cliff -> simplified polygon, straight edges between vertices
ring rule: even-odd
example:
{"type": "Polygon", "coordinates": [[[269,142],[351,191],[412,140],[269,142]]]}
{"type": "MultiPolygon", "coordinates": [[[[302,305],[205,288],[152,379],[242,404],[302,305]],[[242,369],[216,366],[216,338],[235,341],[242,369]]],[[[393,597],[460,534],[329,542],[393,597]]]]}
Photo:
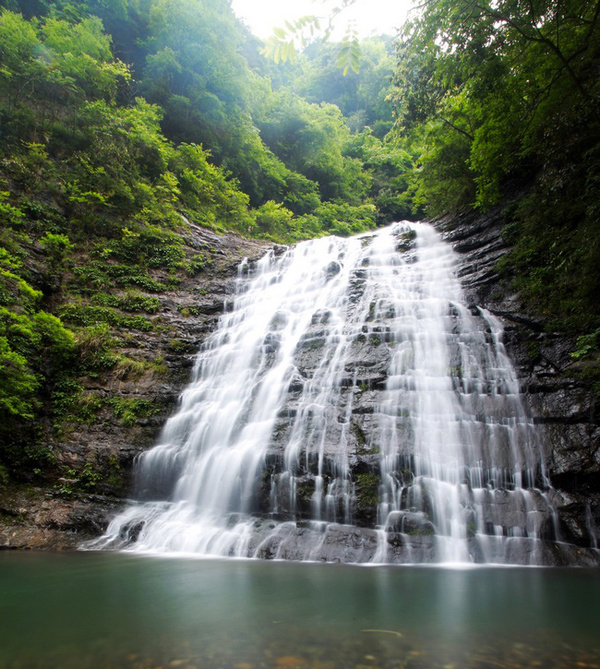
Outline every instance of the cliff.
{"type": "MultiPolygon", "coordinates": [[[[191,225],[185,239],[188,256],[202,250],[211,258],[200,287],[197,278],[185,277],[176,289],[161,297],[160,328],[151,334],[130,333],[127,340],[131,352],[145,360],[164,359],[165,373],[149,372],[134,380],[118,378],[110,374],[85,380],[86,388],[99,396],[149,402],[154,409],[146,415],[120,418],[108,410],[101,410],[93,421],[73,423],[53,445],[58,461],[75,473],[73,479],[63,476],[45,486],[26,484],[11,487],[3,497],[0,520],[0,542],[4,547],[56,549],[72,548],[101,532],[128,494],[132,464],[136,455],[154,444],[164,421],[175,408],[178,395],[190,377],[195,352],[214,325],[232,291],[241,257],[258,258],[268,246],[231,235],[219,236],[191,225]]],[[[516,365],[525,401],[541,432],[541,439],[558,514],[558,537],[575,547],[555,559],[557,564],[576,561],[579,546],[582,563],[593,563],[594,558],[584,549],[596,545],[596,528],[600,526],[600,495],[599,491],[600,442],[595,398],[578,375],[577,365],[569,355],[575,343],[559,333],[548,332],[541,321],[527,312],[518,295],[510,290],[509,281],[495,270],[497,261],[509,250],[501,235],[503,216],[501,209],[482,216],[473,214],[436,220],[435,225],[460,256],[459,272],[471,307],[484,307],[504,322],[506,349],[516,365]]],[[[357,527],[348,532],[337,529],[339,546],[330,548],[332,558],[360,559],[359,545],[375,551],[374,516],[373,496],[377,494],[377,454],[369,451],[367,438],[374,403],[385,384],[386,357],[385,334],[357,343],[353,386],[355,395],[348,450],[352,452],[352,473],[357,497],[353,515],[357,527]]],[[[295,394],[301,386],[289,386],[289,410],[280,418],[267,458],[267,472],[276,473],[282,458],[281,446],[292,421],[295,394]]],[[[316,317],[295,358],[301,374],[309,377],[315,366],[323,324],[316,317]]],[[[425,556],[430,549],[430,524],[416,513],[403,518],[403,531],[410,530],[413,543],[425,556]]],[[[308,470],[297,491],[299,517],[308,517],[314,482],[308,470]]],[[[285,490],[281,488],[280,513],[285,517],[285,490]]]]}
{"type": "Polygon", "coordinates": [[[505,330],[505,345],[517,369],[523,395],[539,428],[548,469],[547,473],[560,498],[558,507],[560,535],[565,540],[581,546],[596,546],[600,521],[600,415],[597,396],[583,378],[580,364],[569,355],[575,348],[575,340],[559,332],[549,331],[546,324],[528,310],[518,294],[511,290],[510,278],[498,274],[496,263],[510,249],[501,236],[505,212],[500,207],[484,215],[470,214],[440,219],[435,223],[460,256],[459,274],[471,302],[487,309],[502,320],[505,330]]]}
{"type": "MultiPolygon", "coordinates": [[[[137,362],[139,369],[130,370],[117,367],[81,379],[85,400],[80,403],[79,415],[51,431],[45,426],[55,463],[45,480],[32,475],[31,481],[7,484],[0,492],[0,548],[72,549],[103,531],[109,519],[122,505],[130,490],[132,465],[136,455],[154,444],[167,417],[173,412],[180,392],[190,379],[195,355],[205,337],[214,327],[226,301],[233,293],[239,266],[243,258],[254,259],[261,256],[269,245],[232,234],[220,235],[189,223],[183,233],[186,258],[204,257],[204,268],[192,277],[182,273],[176,287],[157,296],[161,306],[151,318],[153,326],[148,332],[124,328],[113,328],[111,334],[118,339],[118,354],[137,362]]],[[[152,272],[154,279],[164,280],[159,269],[152,272]]]]}

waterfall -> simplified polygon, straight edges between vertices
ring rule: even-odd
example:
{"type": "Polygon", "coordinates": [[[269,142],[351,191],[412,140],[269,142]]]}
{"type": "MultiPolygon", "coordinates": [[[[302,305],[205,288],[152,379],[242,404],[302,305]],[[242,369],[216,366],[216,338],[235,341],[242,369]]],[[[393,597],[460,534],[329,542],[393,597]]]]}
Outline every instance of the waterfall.
{"type": "Polygon", "coordinates": [[[270,252],[257,263],[241,267],[234,301],[197,357],[192,380],[180,397],[178,409],[165,425],[157,445],[139,458],[136,470],[136,501],[117,516],[96,546],[151,552],[176,552],[223,556],[357,562],[486,562],[544,564],[558,539],[550,487],[536,429],[520,398],[518,379],[503,346],[501,322],[482,308],[467,305],[456,272],[456,255],[429,224],[400,223],[348,239],[329,237],[303,242],[279,255],[270,252]]]}

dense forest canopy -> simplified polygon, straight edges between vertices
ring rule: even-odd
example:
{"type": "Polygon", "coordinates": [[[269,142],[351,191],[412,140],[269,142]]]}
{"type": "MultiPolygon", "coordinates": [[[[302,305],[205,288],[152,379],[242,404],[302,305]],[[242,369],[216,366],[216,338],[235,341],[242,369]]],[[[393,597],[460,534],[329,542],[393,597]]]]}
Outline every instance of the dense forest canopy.
{"type": "Polygon", "coordinates": [[[510,199],[513,203],[505,232],[517,246],[509,262],[527,296],[563,327],[581,326],[582,318],[591,330],[598,327],[598,313],[600,246],[598,231],[600,194],[599,151],[600,39],[598,2],[500,0],[492,3],[467,0],[435,0],[424,3],[422,11],[406,28],[406,40],[400,44],[393,99],[398,118],[395,131],[401,144],[412,148],[418,159],[411,181],[413,200],[432,214],[474,206],[483,210],[510,199]],[[592,310],[580,309],[581,303],[596,304],[592,310]]]}
{"type": "Polygon", "coordinates": [[[398,219],[502,206],[506,216],[505,234],[515,248],[501,268],[528,302],[554,326],[580,337],[575,355],[593,380],[600,335],[598,218],[600,211],[599,2],[576,0],[425,0],[400,35],[365,40],[360,46],[360,65],[342,74],[338,45],[317,38],[291,63],[277,64],[261,55],[262,45],[234,15],[227,0],[0,0],[0,476],[42,476],[54,466],[49,444],[67,422],[94,415],[95,400],[80,385],[83,376],[134,372],[136,364],[118,351],[125,332],[152,332],[152,316],[161,308],[157,295],[176,288],[180,273],[201,274],[208,259],[184,256],[181,233],[188,223],[286,243],[323,234],[352,234],[398,219]]]}

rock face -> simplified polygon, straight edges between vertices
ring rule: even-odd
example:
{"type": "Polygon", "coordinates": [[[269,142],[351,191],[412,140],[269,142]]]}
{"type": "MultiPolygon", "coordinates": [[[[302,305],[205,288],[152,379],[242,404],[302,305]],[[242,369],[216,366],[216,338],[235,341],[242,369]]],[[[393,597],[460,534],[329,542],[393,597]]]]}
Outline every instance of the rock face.
{"type": "Polygon", "coordinates": [[[181,410],[166,427],[161,445],[142,459],[139,478],[142,503],[132,505],[115,519],[101,544],[227,556],[395,563],[449,561],[503,562],[518,564],[594,564],[593,525],[578,546],[568,520],[555,518],[572,499],[548,480],[546,434],[540,444],[532,417],[540,414],[536,406],[524,407],[514,367],[506,355],[501,324],[480,299],[494,278],[493,266],[500,251],[493,227],[479,230],[458,269],[465,283],[467,299],[456,275],[456,255],[429,225],[398,225],[350,240],[316,240],[250,268],[252,280],[245,284],[236,305],[199,359],[198,374],[182,398],[181,410]]]}
{"type": "Polygon", "coordinates": [[[168,416],[174,411],[179,394],[189,380],[196,353],[207,334],[213,330],[226,303],[233,293],[241,260],[261,257],[269,245],[230,234],[221,235],[189,224],[184,236],[186,257],[191,258],[201,255],[206,259],[206,268],[192,277],[183,275],[177,289],[159,294],[161,309],[151,319],[154,326],[150,332],[128,330],[112,332],[121,342],[119,353],[147,365],[141,376],[111,371],[82,381],[87,396],[106,401],[97,414],[63,426],[62,436],[51,444],[60,470],[72,472],[45,485],[7,485],[0,495],[0,548],[73,549],[84,541],[101,533],[130,492],[132,464],[136,456],[153,445],[168,416]],[[118,407],[141,406],[145,410],[122,415],[111,406],[112,401],[118,407]]]}
{"type": "Polygon", "coordinates": [[[507,350],[517,369],[521,390],[540,429],[550,479],[559,496],[558,506],[560,535],[564,540],[583,547],[597,546],[600,533],[600,413],[596,397],[577,376],[577,364],[568,354],[575,349],[575,342],[559,333],[548,332],[541,321],[528,312],[518,297],[495,271],[495,264],[508,249],[501,236],[503,213],[499,208],[486,215],[473,214],[439,220],[436,225],[461,257],[460,276],[471,301],[486,308],[501,319],[504,325],[507,350]]]}
{"type": "MultiPolygon", "coordinates": [[[[191,226],[186,242],[191,253],[203,250],[211,256],[213,268],[199,277],[185,279],[177,290],[162,296],[161,331],[153,335],[129,336],[130,348],[148,359],[163,358],[169,373],[161,377],[149,374],[130,382],[111,377],[87,380],[87,387],[103,394],[151,401],[158,410],[127,425],[107,414],[91,424],[76,424],[54,448],[60,461],[81,469],[81,463],[92,462],[99,474],[88,493],[66,479],[51,489],[19,488],[4,495],[0,516],[0,545],[19,548],[72,548],[101,532],[129,492],[131,467],[136,456],[154,443],[165,420],[175,409],[177,397],[189,379],[196,351],[214,326],[233,290],[241,257],[260,258],[267,246],[232,236],[221,237],[191,226]]],[[[504,323],[506,348],[517,369],[521,391],[541,431],[549,477],[553,488],[553,505],[559,512],[558,528],[540,528],[540,535],[569,542],[544,561],[550,564],[593,564],[596,558],[587,549],[597,546],[597,530],[600,526],[600,433],[595,399],[573,373],[576,369],[569,354],[574,342],[544,330],[542,322],[526,313],[517,295],[511,293],[495,270],[496,261],[508,250],[501,237],[502,211],[482,216],[471,215],[437,221],[435,225],[460,256],[459,273],[472,310],[483,306],[504,323]]],[[[347,365],[340,380],[340,408],[351,407],[351,418],[332,421],[322,452],[320,475],[316,474],[317,460],[307,457],[294,476],[295,508],[291,508],[289,482],[279,474],[284,470],[285,448],[304,386],[315,375],[331,315],[327,310],[316,311],[293,357],[299,374],[289,384],[285,409],[278,417],[266,457],[261,486],[254,503],[259,516],[271,513],[275,494],[280,534],[272,534],[269,520],[257,520],[257,556],[266,558],[281,557],[298,560],[312,544],[311,529],[305,521],[313,515],[316,480],[325,486],[340,473],[335,451],[342,439],[346,445],[353,502],[348,509],[348,489],[333,490],[329,500],[339,520],[350,514],[355,527],[331,524],[320,539],[318,560],[368,561],[376,555],[382,538],[374,529],[381,463],[374,410],[386,385],[390,359],[389,332],[374,325],[354,338],[352,363],[347,365]]],[[[391,562],[430,560],[434,553],[433,528],[426,512],[402,511],[388,516],[386,559],[391,562]]],[[[263,347],[267,361],[279,349],[278,329],[284,325],[275,318],[263,347]]],[[[413,464],[407,452],[405,472],[396,472],[410,486],[413,464]]],[[[398,252],[411,253],[411,236],[398,240],[398,252]]],[[[326,269],[328,278],[338,276],[340,265],[332,262],[326,269]]],[[[354,277],[357,300],[362,288],[360,269],[354,277]]]]}

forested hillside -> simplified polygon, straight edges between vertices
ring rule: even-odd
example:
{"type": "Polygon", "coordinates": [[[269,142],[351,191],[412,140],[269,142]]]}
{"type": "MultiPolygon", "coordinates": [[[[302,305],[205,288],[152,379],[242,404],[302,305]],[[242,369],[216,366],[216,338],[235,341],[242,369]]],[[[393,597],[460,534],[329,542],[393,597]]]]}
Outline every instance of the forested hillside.
{"type": "MultiPolygon", "coordinates": [[[[307,92],[319,86],[310,65],[296,71],[279,69],[260,55],[260,46],[222,0],[177,0],[121,3],[3,2],[0,17],[0,213],[2,217],[0,305],[0,475],[36,478],[56,469],[51,444],[70,423],[92,420],[107,405],[116,417],[131,421],[153,414],[153,407],[118,398],[99,398],[81,380],[111,376],[129,380],[151,371],[159,377],[165,371],[160,359],[150,364],[125,352],[137,334],[160,331],[161,295],[177,289],[182,276],[200,276],[211,267],[209,253],[185,254],[184,237],[190,223],[218,231],[232,230],[242,234],[286,242],[326,233],[350,234],[408,211],[395,195],[395,159],[382,152],[383,143],[365,127],[366,121],[390,120],[390,112],[363,94],[364,109],[349,101],[360,125],[353,134],[340,108],[316,93],[310,103],[294,89],[293,80],[302,79],[307,92]]],[[[385,60],[381,87],[391,84],[391,44],[374,44],[374,67],[385,60]]]]}
{"type": "MultiPolygon", "coordinates": [[[[422,206],[428,215],[500,208],[505,221],[502,235],[514,250],[499,262],[508,288],[519,292],[524,310],[541,318],[545,328],[577,336],[571,372],[600,389],[599,358],[600,328],[600,3],[589,0],[472,2],[468,0],[434,0],[423,4],[421,9],[405,27],[403,39],[399,43],[393,102],[397,119],[393,132],[398,145],[417,158],[408,178],[413,210],[422,206]]],[[[540,354],[532,348],[532,362],[540,354]]]]}
{"type": "MultiPolygon", "coordinates": [[[[86,2],[0,0],[0,483],[12,477],[39,480],[64,474],[50,447],[69,424],[95,420],[101,409],[129,422],[152,415],[153,407],[116,397],[103,399],[89,389],[89,380],[114,376],[129,381],[144,373],[165,374],[161,360],[145,361],[128,352],[137,335],[160,332],[161,296],[176,290],[183,277],[196,277],[200,286],[212,260],[207,252],[190,253],[184,241],[189,224],[284,243],[325,234],[353,234],[397,219],[502,207],[506,218],[505,234],[515,249],[502,263],[506,279],[549,324],[580,338],[574,354],[581,373],[594,381],[600,331],[598,300],[600,289],[598,226],[600,178],[598,80],[600,57],[599,2],[524,3],[514,0],[478,4],[461,0],[430,0],[398,39],[376,38],[361,43],[360,71],[344,75],[336,65],[338,45],[315,39],[294,62],[277,65],[261,55],[261,44],[234,15],[227,0],[90,0],[86,2]]],[[[93,488],[93,477],[82,470],[69,475],[93,488]]]]}
{"type": "Polygon", "coordinates": [[[429,215],[475,207],[483,212],[502,202],[506,207],[506,235],[516,247],[505,266],[526,298],[562,329],[598,328],[598,299],[600,295],[600,252],[599,225],[600,207],[600,37],[599,22],[600,3],[587,0],[473,2],[465,0],[439,0],[424,3],[424,9],[405,29],[405,40],[399,44],[394,103],[398,119],[395,131],[401,144],[418,156],[418,165],[410,180],[413,201],[424,206],[429,215]]]}

